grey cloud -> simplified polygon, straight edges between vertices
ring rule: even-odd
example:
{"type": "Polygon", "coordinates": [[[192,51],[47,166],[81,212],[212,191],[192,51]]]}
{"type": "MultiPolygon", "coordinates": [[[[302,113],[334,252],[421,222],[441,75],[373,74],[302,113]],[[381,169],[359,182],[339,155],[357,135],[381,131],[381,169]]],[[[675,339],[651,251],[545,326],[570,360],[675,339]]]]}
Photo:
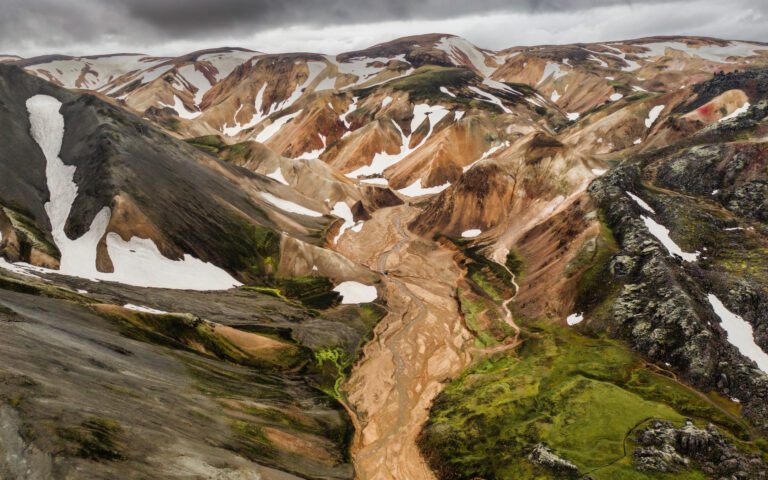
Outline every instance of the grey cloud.
{"type": "MultiPolygon", "coordinates": [[[[727,4],[721,0],[376,0],[2,0],[0,20],[0,53],[15,53],[26,55],[45,53],[90,53],[110,51],[147,51],[158,54],[189,47],[202,48],[229,44],[267,50],[272,47],[282,52],[278,29],[291,29],[284,33],[285,43],[296,45],[289,36],[295,36],[297,25],[321,36],[335,34],[356,25],[403,21],[403,26],[388,24],[387,38],[376,37],[379,42],[413,32],[414,22],[430,26],[472,16],[527,15],[531,20],[529,29],[525,23],[519,24],[513,30],[478,31],[478,38],[491,41],[481,46],[494,47],[503,42],[508,46],[537,42],[544,38],[554,41],[586,41],[593,38],[616,38],[617,29],[609,22],[591,24],[595,13],[611,8],[630,18],[617,19],[616,25],[633,25],[631,16],[640,11],[644,16],[633,23],[644,25],[643,34],[690,33],[691,19],[701,12],[700,5],[712,7],[712,16],[725,16],[724,21],[713,17],[706,23],[708,31],[697,33],[715,36],[739,36],[740,31],[734,19],[742,17],[751,25],[759,24],[768,12],[768,3],[763,0],[730,0],[727,4]],[[566,37],[548,28],[546,18],[570,16],[579,31],[567,25],[574,35],[580,32],[585,38],[566,37]],[[266,31],[270,45],[246,44],[266,31]]],[[[335,38],[329,45],[354,44],[356,39],[335,38]]],[[[302,50],[323,51],[323,45],[309,42],[302,50]]],[[[448,33],[463,33],[461,25],[454,22],[455,30],[448,33]]],[[[373,37],[361,34],[360,39],[373,37]]]]}

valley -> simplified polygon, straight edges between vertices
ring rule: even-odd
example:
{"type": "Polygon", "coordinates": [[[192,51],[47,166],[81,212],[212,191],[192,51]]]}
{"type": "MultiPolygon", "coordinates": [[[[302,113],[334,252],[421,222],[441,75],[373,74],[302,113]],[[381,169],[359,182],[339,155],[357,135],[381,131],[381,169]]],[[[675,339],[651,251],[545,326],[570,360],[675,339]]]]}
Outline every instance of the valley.
{"type": "Polygon", "coordinates": [[[125,54],[82,57],[50,56],[0,61],[0,266],[0,478],[146,478],[432,480],[534,478],[652,479],[759,478],[768,474],[768,371],[768,292],[767,235],[768,44],[697,37],[653,37],[615,42],[484,49],[451,34],[409,36],[340,55],[309,53],[269,54],[237,48],[213,49],[176,57],[125,54]]]}

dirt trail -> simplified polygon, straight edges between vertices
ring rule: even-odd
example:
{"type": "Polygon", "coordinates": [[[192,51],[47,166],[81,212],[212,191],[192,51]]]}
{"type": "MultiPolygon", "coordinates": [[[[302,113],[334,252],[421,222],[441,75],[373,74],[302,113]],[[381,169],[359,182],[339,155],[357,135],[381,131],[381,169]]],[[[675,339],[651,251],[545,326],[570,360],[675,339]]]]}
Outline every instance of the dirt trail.
{"type": "Polygon", "coordinates": [[[432,401],[442,389],[445,381],[457,375],[471,363],[470,347],[474,340],[470,332],[463,327],[454,292],[462,273],[453,259],[454,252],[440,246],[411,235],[403,225],[416,211],[405,205],[377,211],[358,234],[345,236],[337,247],[349,258],[383,273],[389,313],[377,326],[374,339],[365,347],[362,358],[356,366],[344,388],[351,406],[357,413],[359,425],[352,451],[358,478],[362,480],[412,480],[435,479],[415,444],[417,437],[427,419],[432,401]]]}

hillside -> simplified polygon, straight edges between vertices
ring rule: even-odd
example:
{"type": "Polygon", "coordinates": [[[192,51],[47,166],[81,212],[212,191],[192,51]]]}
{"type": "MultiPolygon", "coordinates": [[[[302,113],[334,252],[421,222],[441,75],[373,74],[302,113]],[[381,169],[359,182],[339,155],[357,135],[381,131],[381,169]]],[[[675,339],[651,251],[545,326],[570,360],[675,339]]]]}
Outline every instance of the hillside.
{"type": "Polygon", "coordinates": [[[238,48],[204,50],[177,57],[119,54],[79,57],[0,58],[0,316],[3,321],[0,402],[0,477],[73,478],[85,470],[91,478],[265,478],[455,479],[498,478],[760,478],[768,473],[766,278],[766,141],[768,133],[768,45],[700,37],[655,37],[604,43],[515,47],[492,52],[450,34],[411,36],[337,55],[306,53],[270,54],[238,48]]]}

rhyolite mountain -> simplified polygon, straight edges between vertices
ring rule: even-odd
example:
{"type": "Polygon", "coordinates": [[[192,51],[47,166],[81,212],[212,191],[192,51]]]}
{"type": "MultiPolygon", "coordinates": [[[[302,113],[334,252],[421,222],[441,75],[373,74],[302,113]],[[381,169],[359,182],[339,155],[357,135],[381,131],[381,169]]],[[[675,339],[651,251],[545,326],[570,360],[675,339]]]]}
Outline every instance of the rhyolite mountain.
{"type": "Polygon", "coordinates": [[[337,55],[306,53],[269,54],[237,48],[219,48],[173,57],[121,54],[85,57],[0,57],[0,372],[0,478],[258,478],[465,479],[486,478],[761,478],[768,475],[768,309],[768,165],[768,44],[697,37],[658,37],[603,43],[482,49],[456,36],[429,33],[337,55]]]}

